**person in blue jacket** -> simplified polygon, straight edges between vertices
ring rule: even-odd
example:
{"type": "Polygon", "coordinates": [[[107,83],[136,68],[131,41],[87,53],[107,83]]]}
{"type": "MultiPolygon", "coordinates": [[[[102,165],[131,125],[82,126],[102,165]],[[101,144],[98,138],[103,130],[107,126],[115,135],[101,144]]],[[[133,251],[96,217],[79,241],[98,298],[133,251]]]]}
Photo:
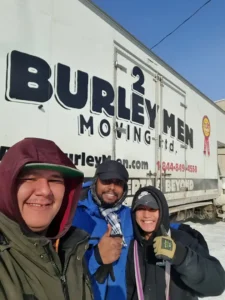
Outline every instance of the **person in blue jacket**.
{"type": "Polygon", "coordinates": [[[122,204],[127,196],[128,187],[127,184],[129,177],[127,170],[120,162],[109,160],[104,162],[97,167],[95,175],[92,181],[84,184],[82,194],[73,221],[73,225],[86,231],[90,234],[89,248],[86,253],[86,258],[94,292],[94,298],[98,300],[115,300],[126,300],[126,277],[125,273],[128,250],[130,242],[133,238],[133,231],[130,208],[122,204]]]}

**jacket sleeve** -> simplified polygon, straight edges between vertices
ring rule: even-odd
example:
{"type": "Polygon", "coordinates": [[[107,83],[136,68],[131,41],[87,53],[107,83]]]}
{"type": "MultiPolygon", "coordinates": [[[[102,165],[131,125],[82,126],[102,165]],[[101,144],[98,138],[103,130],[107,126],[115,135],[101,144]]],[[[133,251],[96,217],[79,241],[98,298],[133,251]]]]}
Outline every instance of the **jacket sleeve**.
{"type": "Polygon", "coordinates": [[[207,249],[208,252],[209,250],[208,245],[203,235],[198,231],[190,226],[191,225],[185,224],[180,224],[178,229],[181,230],[186,231],[188,233],[194,238],[198,240],[198,242],[202,247],[207,249]]]}
{"type": "Polygon", "coordinates": [[[1,251],[0,253],[0,299],[3,300],[11,300],[16,299],[21,300],[25,299],[21,285],[23,281],[19,279],[16,273],[10,260],[6,258],[7,259],[2,259],[1,255],[1,251]]]}
{"type": "Polygon", "coordinates": [[[133,299],[136,288],[136,285],[134,277],[134,264],[133,259],[131,259],[133,255],[132,251],[133,247],[131,243],[130,248],[128,254],[126,266],[126,280],[127,300],[131,300],[133,299]]]}
{"type": "Polygon", "coordinates": [[[85,300],[93,300],[93,288],[91,284],[90,272],[89,271],[86,262],[86,261],[83,257],[83,275],[84,273],[83,282],[83,295],[82,299],[85,300]]]}
{"type": "Polygon", "coordinates": [[[4,288],[1,281],[0,282],[0,299],[5,300],[7,300],[6,296],[4,292],[4,288]]]}
{"type": "Polygon", "coordinates": [[[99,268],[102,265],[98,259],[95,254],[95,247],[97,247],[97,244],[96,246],[90,245],[89,249],[86,253],[86,258],[89,271],[91,276],[93,276],[99,268]]]}
{"type": "MultiPolygon", "coordinates": [[[[80,228],[84,230],[89,233],[90,236],[95,225],[96,225],[89,214],[84,210],[83,210],[82,206],[78,206],[76,212],[74,216],[72,225],[78,228],[80,228]]],[[[88,268],[91,276],[93,275],[100,266],[95,256],[94,249],[94,248],[98,243],[100,239],[99,237],[93,238],[92,236],[89,241],[89,248],[86,252],[85,257],[88,268]]]]}
{"type": "Polygon", "coordinates": [[[214,257],[210,255],[208,251],[200,245],[196,239],[191,239],[191,242],[188,246],[183,243],[177,242],[176,244],[177,246],[175,254],[175,258],[172,265],[175,270],[179,273],[180,277],[184,284],[190,288],[196,295],[204,297],[215,296],[221,295],[225,289],[225,272],[222,266],[218,260],[214,257]],[[183,259],[180,258],[183,256],[183,259]]]}

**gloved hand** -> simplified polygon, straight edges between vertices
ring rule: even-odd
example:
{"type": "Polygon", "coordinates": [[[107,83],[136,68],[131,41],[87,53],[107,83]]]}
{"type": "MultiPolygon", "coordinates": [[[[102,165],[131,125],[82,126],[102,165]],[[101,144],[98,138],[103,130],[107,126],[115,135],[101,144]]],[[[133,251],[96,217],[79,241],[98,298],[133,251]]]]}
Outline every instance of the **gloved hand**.
{"type": "Polygon", "coordinates": [[[161,259],[169,261],[173,261],[172,260],[174,257],[175,252],[176,248],[176,244],[171,237],[169,237],[163,225],[161,225],[160,228],[161,228],[162,236],[159,236],[155,238],[154,237],[153,244],[155,255],[157,259],[161,259]]]}
{"type": "Polygon", "coordinates": [[[103,265],[99,267],[97,271],[95,272],[94,277],[97,282],[101,284],[103,284],[108,276],[110,275],[111,279],[114,283],[115,279],[115,275],[114,274],[113,265],[111,264],[106,264],[108,265],[103,265]]]}
{"type": "Polygon", "coordinates": [[[95,279],[98,283],[103,284],[108,276],[110,276],[112,281],[114,282],[115,281],[115,277],[113,267],[113,262],[119,258],[121,252],[122,246],[122,236],[118,234],[116,235],[111,235],[111,231],[112,229],[110,225],[108,225],[108,228],[105,234],[101,239],[100,243],[95,247],[95,257],[97,261],[101,265],[95,273],[94,276],[95,279]]]}

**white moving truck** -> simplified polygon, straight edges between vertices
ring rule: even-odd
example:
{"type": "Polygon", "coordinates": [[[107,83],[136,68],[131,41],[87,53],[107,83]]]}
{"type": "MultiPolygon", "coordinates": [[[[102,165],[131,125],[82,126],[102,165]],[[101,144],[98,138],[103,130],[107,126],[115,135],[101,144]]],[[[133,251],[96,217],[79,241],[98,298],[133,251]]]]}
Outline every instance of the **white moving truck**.
{"type": "Polygon", "coordinates": [[[94,175],[96,165],[107,158],[117,159],[126,166],[130,175],[128,205],[139,187],[151,184],[159,188],[166,194],[171,214],[176,213],[180,219],[196,214],[199,218],[212,218],[216,215],[225,218],[225,202],[223,180],[224,173],[223,156],[225,145],[225,112],[103,12],[89,0],[41,0],[37,1],[25,0],[1,0],[0,23],[1,30],[0,43],[0,159],[11,145],[26,137],[39,137],[54,140],[69,156],[78,167],[83,170],[87,179],[94,175]]]}

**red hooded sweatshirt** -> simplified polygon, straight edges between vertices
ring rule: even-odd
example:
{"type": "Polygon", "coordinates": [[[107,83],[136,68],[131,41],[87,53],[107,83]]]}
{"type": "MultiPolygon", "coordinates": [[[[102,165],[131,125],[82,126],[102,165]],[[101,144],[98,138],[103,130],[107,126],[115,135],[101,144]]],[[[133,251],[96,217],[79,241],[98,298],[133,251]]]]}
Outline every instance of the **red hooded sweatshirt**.
{"type": "MultiPolygon", "coordinates": [[[[19,174],[25,164],[30,163],[47,163],[61,165],[71,167],[76,169],[71,161],[60,149],[53,141],[37,138],[26,138],[10,148],[4,156],[0,164],[0,212],[1,212],[14,221],[20,224],[26,231],[29,230],[23,220],[19,210],[16,193],[17,186],[16,181],[19,174]]],[[[71,179],[65,177],[65,185],[66,189],[62,205],[58,213],[50,225],[47,233],[47,237],[53,239],[57,239],[63,236],[71,226],[73,217],[76,209],[82,187],[83,177],[81,176],[71,179]]]]}

